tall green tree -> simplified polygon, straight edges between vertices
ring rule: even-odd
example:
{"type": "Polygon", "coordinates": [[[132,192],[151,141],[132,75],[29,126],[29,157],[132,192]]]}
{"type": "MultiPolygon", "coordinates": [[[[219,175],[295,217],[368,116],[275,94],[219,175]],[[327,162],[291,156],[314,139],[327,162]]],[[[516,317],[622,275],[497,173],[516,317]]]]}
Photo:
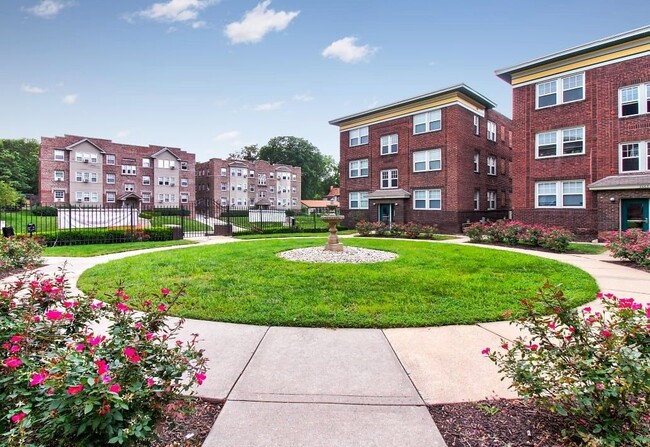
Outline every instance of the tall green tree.
{"type": "Polygon", "coordinates": [[[333,159],[322,154],[317,147],[305,139],[292,136],[280,136],[271,139],[267,144],[260,148],[258,158],[274,164],[278,163],[301,167],[302,171],[302,181],[301,185],[302,193],[302,199],[311,199],[322,193],[323,180],[330,175],[333,159]]]}
{"type": "Polygon", "coordinates": [[[229,159],[241,160],[254,161],[258,159],[259,149],[257,143],[252,145],[248,145],[244,147],[238,151],[229,154],[229,159]]]}
{"type": "Polygon", "coordinates": [[[0,181],[0,207],[8,206],[12,206],[16,204],[20,200],[22,196],[12,187],[7,183],[3,181],[0,181]]]}
{"type": "Polygon", "coordinates": [[[334,158],[328,155],[323,155],[326,159],[326,173],[323,178],[321,182],[320,195],[323,196],[328,194],[331,186],[337,187],[339,186],[340,178],[339,164],[334,160],[334,158]]]}
{"type": "Polygon", "coordinates": [[[0,180],[6,183],[18,192],[25,194],[34,194],[38,193],[38,172],[39,144],[36,140],[30,139],[0,139],[0,180]]]}

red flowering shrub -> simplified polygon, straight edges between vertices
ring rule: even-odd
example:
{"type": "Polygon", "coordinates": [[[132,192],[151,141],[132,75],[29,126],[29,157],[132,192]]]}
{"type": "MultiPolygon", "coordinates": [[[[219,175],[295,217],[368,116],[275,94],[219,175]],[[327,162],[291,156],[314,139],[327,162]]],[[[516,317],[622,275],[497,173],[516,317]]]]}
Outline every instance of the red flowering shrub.
{"type": "Polygon", "coordinates": [[[205,360],[196,345],[196,335],[186,342],[174,341],[183,321],[173,323],[167,316],[168,307],[173,306],[181,292],[172,296],[166,288],[155,298],[162,303],[145,302],[146,312],[133,312],[129,304],[129,297],[121,288],[105,304],[90,297],[70,297],[64,273],[51,278],[38,276],[31,280],[22,279],[0,292],[0,345],[3,366],[0,370],[0,430],[3,434],[3,445],[105,445],[115,443],[133,445],[151,438],[153,425],[169,403],[205,379],[205,360]]]}
{"type": "Polygon", "coordinates": [[[622,233],[614,232],[608,233],[605,238],[607,247],[613,257],[625,259],[645,267],[650,267],[650,233],[637,229],[629,229],[622,233]]]}
{"type": "Polygon", "coordinates": [[[530,225],[517,221],[503,220],[499,220],[494,222],[489,222],[483,223],[479,222],[469,225],[464,228],[464,233],[469,237],[471,242],[477,242],[500,243],[511,245],[515,245],[519,244],[526,245],[538,246],[558,252],[563,252],[567,251],[570,243],[575,236],[570,231],[560,227],[547,227],[540,225],[530,225]]]}
{"type": "Polygon", "coordinates": [[[43,247],[37,238],[32,238],[27,236],[19,235],[20,236],[0,237],[0,271],[34,266],[40,262],[41,256],[43,251],[43,247]]]}
{"type": "Polygon", "coordinates": [[[514,389],[525,398],[531,398],[538,404],[567,418],[568,428],[564,435],[582,438],[584,445],[597,446],[650,445],[650,304],[645,307],[631,298],[617,298],[612,295],[599,295],[604,308],[603,312],[594,312],[591,308],[573,309],[561,290],[546,284],[534,299],[522,300],[523,312],[513,320],[529,335],[517,338],[512,344],[502,340],[501,350],[493,352],[488,347],[482,352],[499,366],[500,372],[512,380],[514,389]]]}
{"type": "Polygon", "coordinates": [[[405,224],[394,223],[390,226],[382,222],[372,222],[360,221],[356,226],[356,230],[360,236],[399,237],[404,237],[412,239],[420,238],[431,239],[438,233],[438,228],[434,225],[422,225],[415,222],[409,222],[405,224]]]}

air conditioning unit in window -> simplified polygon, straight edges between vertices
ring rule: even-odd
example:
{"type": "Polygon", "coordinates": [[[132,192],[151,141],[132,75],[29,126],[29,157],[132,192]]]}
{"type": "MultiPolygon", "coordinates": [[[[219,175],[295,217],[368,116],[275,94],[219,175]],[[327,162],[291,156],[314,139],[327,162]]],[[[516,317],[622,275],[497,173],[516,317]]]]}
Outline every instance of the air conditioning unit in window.
{"type": "Polygon", "coordinates": [[[162,199],[157,202],[159,203],[163,203],[163,200],[162,199]]]}
{"type": "Polygon", "coordinates": [[[174,170],[175,169],[175,165],[171,165],[170,168],[170,169],[174,170]]]}
{"type": "Polygon", "coordinates": [[[89,179],[84,179],[83,181],[84,183],[88,183],[89,181],[89,179]]]}
{"type": "Polygon", "coordinates": [[[89,159],[84,159],[83,162],[85,163],[89,163],[89,159]]]}
{"type": "Polygon", "coordinates": [[[56,178],[55,181],[60,182],[64,180],[60,178],[56,178]]]}
{"type": "Polygon", "coordinates": [[[82,199],[81,198],[77,198],[76,201],[78,202],[82,202],[82,199]]]}

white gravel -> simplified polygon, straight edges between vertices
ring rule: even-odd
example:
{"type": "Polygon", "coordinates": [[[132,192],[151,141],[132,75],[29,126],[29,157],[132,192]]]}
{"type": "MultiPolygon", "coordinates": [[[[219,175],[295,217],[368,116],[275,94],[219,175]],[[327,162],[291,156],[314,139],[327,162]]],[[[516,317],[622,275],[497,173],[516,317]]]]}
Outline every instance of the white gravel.
{"type": "Polygon", "coordinates": [[[342,252],[327,251],[322,247],[313,247],[290,250],[278,253],[278,256],[290,261],[321,263],[368,263],[385,262],[395,259],[399,256],[394,253],[383,251],[361,248],[345,246],[342,252]]]}

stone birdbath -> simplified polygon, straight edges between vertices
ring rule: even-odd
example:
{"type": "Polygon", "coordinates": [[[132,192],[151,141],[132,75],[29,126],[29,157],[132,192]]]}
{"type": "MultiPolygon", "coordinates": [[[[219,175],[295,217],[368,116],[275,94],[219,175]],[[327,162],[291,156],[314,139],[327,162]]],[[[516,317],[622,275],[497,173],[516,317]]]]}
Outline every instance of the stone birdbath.
{"type": "Polygon", "coordinates": [[[329,236],[326,244],[324,248],[325,251],[341,252],[344,251],[344,246],[339,241],[337,234],[337,224],[343,220],[345,216],[336,214],[336,209],[338,206],[332,199],[327,206],[328,214],[321,216],[321,220],[327,223],[328,225],[329,236]]]}

